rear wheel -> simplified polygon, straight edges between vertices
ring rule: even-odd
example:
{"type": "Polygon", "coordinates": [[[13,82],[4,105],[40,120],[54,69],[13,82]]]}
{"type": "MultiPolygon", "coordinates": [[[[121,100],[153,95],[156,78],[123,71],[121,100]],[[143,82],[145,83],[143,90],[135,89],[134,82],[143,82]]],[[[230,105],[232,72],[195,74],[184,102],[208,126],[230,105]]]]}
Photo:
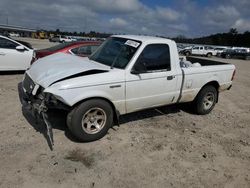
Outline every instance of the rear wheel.
{"type": "Polygon", "coordinates": [[[185,54],[186,56],[190,56],[192,54],[190,52],[186,52],[185,54]]]}
{"type": "Polygon", "coordinates": [[[217,101],[218,95],[218,93],[215,87],[210,85],[209,85],[207,86],[206,86],[200,91],[195,100],[193,104],[194,109],[197,114],[204,115],[209,113],[214,107],[217,101]]]}
{"type": "Polygon", "coordinates": [[[230,59],[232,57],[228,54],[226,54],[225,58],[228,59],[230,59]]]}
{"type": "Polygon", "coordinates": [[[108,130],[112,125],[113,121],[113,110],[109,103],[103,100],[99,99],[91,99],[93,100],[86,101],[76,107],[68,114],[67,121],[68,127],[74,136],[80,140],[80,141],[87,142],[94,141],[99,139],[106,135],[106,134],[108,130]]]}

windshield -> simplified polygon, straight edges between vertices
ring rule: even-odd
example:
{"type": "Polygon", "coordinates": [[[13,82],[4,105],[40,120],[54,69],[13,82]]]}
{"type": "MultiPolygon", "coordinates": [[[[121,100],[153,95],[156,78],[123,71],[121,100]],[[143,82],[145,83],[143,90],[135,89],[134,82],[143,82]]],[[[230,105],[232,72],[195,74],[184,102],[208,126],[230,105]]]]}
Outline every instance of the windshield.
{"type": "Polygon", "coordinates": [[[122,38],[112,37],[108,39],[95,51],[95,53],[90,56],[89,59],[111,67],[112,68],[113,67],[123,69],[125,68],[141,44],[141,42],[133,40],[122,38]]]}

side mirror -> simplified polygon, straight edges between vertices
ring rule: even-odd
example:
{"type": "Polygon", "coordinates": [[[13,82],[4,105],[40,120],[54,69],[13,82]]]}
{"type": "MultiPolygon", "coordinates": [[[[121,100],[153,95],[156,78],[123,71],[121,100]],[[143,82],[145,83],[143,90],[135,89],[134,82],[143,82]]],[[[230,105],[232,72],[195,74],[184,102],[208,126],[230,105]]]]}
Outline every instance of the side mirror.
{"type": "Polygon", "coordinates": [[[24,47],[20,45],[21,46],[17,46],[16,49],[18,51],[25,51],[25,48],[24,47]]]}
{"type": "Polygon", "coordinates": [[[132,69],[131,72],[131,74],[138,75],[141,73],[141,72],[134,69],[132,69]]]}

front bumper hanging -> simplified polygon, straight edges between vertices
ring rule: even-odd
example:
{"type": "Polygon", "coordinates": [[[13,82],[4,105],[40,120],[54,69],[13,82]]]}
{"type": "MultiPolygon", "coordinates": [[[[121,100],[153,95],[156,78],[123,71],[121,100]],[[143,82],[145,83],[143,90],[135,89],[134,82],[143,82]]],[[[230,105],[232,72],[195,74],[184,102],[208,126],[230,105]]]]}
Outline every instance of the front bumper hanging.
{"type": "Polygon", "coordinates": [[[25,109],[27,110],[37,119],[38,117],[42,119],[42,120],[45,124],[46,125],[47,135],[49,139],[50,145],[52,146],[54,145],[53,132],[51,123],[49,122],[48,113],[47,114],[48,109],[46,105],[45,104],[45,99],[41,100],[36,100],[31,97],[33,96],[31,96],[26,93],[25,92],[23,88],[22,83],[19,83],[18,86],[19,97],[22,104],[25,109]]]}

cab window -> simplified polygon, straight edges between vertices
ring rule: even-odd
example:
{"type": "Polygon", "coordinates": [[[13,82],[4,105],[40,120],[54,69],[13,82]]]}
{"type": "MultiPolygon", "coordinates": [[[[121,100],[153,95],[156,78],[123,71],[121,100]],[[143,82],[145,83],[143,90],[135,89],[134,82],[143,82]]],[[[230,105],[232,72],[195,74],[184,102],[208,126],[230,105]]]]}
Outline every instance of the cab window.
{"type": "Polygon", "coordinates": [[[136,69],[141,69],[139,70],[143,72],[162,71],[171,70],[170,54],[169,47],[168,45],[164,44],[153,44],[146,46],[142,52],[137,60],[136,64],[135,62],[136,69]]]}

